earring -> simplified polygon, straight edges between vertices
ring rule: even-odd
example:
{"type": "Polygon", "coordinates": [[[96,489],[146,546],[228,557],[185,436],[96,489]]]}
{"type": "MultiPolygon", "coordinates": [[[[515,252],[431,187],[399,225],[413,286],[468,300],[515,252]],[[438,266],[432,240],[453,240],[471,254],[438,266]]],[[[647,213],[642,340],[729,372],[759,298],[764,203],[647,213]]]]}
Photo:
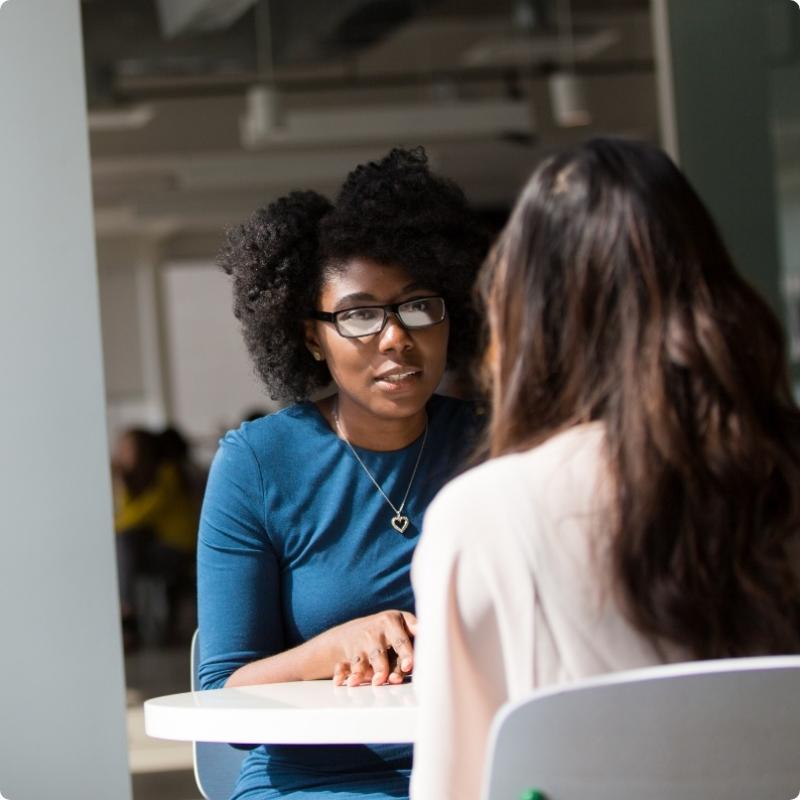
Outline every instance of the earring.
{"type": "Polygon", "coordinates": [[[313,358],[317,361],[322,361],[323,357],[320,351],[318,350],[313,350],[312,353],[313,358]]]}

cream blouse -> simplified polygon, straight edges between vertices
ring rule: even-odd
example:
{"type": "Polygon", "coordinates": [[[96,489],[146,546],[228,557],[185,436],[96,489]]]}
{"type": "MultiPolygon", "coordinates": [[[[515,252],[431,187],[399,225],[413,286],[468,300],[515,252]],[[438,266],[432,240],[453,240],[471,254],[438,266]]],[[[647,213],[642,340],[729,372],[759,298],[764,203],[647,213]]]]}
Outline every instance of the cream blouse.
{"type": "Polygon", "coordinates": [[[492,460],[460,476],[441,491],[429,507],[411,569],[419,623],[413,678],[420,706],[411,788],[412,800],[469,800],[480,798],[488,730],[495,713],[504,702],[520,698],[535,687],[574,681],[592,675],[683,659],[680,652],[660,652],[627,622],[610,590],[606,531],[610,493],[603,463],[603,428],[599,423],[572,428],[529,451],[492,460]]]}

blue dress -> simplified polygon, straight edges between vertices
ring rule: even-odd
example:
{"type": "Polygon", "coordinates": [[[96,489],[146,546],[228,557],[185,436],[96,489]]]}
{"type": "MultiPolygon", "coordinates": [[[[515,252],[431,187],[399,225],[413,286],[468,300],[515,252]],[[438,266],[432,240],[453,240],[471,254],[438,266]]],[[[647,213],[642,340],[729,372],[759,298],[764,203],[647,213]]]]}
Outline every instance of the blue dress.
{"type": "MultiPolygon", "coordinates": [[[[224,436],[211,468],[202,513],[198,546],[198,589],[201,650],[199,672],[202,688],[220,688],[236,669],[255,660],[291,648],[340,623],[388,609],[415,610],[409,572],[425,509],[443,484],[458,471],[473,442],[475,419],[471,403],[435,395],[428,403],[428,438],[405,509],[411,523],[401,535],[390,526],[392,511],[343,442],[334,434],[314,404],[306,401],[240,427],[224,436]]],[[[309,799],[376,800],[407,798],[411,759],[411,745],[294,746],[259,745],[247,755],[234,796],[235,800],[309,799]]],[[[403,450],[383,452],[357,448],[360,457],[396,506],[406,491],[422,442],[422,436],[403,450]]]]}

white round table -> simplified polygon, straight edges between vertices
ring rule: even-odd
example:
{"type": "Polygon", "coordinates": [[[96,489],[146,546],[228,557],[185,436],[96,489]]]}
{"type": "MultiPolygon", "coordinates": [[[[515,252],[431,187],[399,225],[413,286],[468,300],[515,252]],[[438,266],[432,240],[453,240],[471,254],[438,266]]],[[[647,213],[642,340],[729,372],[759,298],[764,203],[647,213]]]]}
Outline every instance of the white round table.
{"type": "Polygon", "coordinates": [[[412,683],[379,686],[335,687],[330,680],[284,683],[176,694],[152,699],[144,703],[146,733],[152,737],[176,740],[207,742],[287,744],[369,744],[414,742],[417,705],[412,683]]]}

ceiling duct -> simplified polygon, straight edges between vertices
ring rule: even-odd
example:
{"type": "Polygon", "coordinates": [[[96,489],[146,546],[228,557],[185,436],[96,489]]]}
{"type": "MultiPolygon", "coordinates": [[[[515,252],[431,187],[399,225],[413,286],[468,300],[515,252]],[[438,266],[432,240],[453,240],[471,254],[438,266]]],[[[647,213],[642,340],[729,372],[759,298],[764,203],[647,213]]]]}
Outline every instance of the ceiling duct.
{"type": "Polygon", "coordinates": [[[573,64],[577,60],[585,61],[597,57],[618,43],[620,39],[620,32],[613,28],[573,25],[571,5],[560,0],[515,0],[512,7],[511,26],[505,33],[491,35],[477,42],[463,54],[462,63],[468,67],[516,66],[521,67],[530,67],[553,63],[560,64],[567,60],[573,64]],[[564,33],[564,15],[569,18],[568,37],[564,33]]]}
{"type": "MultiPolygon", "coordinates": [[[[460,61],[464,66],[474,68],[488,68],[502,66],[532,67],[562,61],[564,54],[564,44],[557,31],[548,31],[527,35],[511,29],[507,34],[490,36],[478,42],[467,50],[460,61]]],[[[572,50],[576,59],[580,61],[588,61],[602,54],[620,41],[620,32],[610,28],[593,30],[577,30],[573,35],[572,50]]]]}
{"type": "Polygon", "coordinates": [[[163,34],[168,37],[214,30],[228,27],[256,2],[256,0],[157,0],[157,5],[160,24],[163,34]]]}

